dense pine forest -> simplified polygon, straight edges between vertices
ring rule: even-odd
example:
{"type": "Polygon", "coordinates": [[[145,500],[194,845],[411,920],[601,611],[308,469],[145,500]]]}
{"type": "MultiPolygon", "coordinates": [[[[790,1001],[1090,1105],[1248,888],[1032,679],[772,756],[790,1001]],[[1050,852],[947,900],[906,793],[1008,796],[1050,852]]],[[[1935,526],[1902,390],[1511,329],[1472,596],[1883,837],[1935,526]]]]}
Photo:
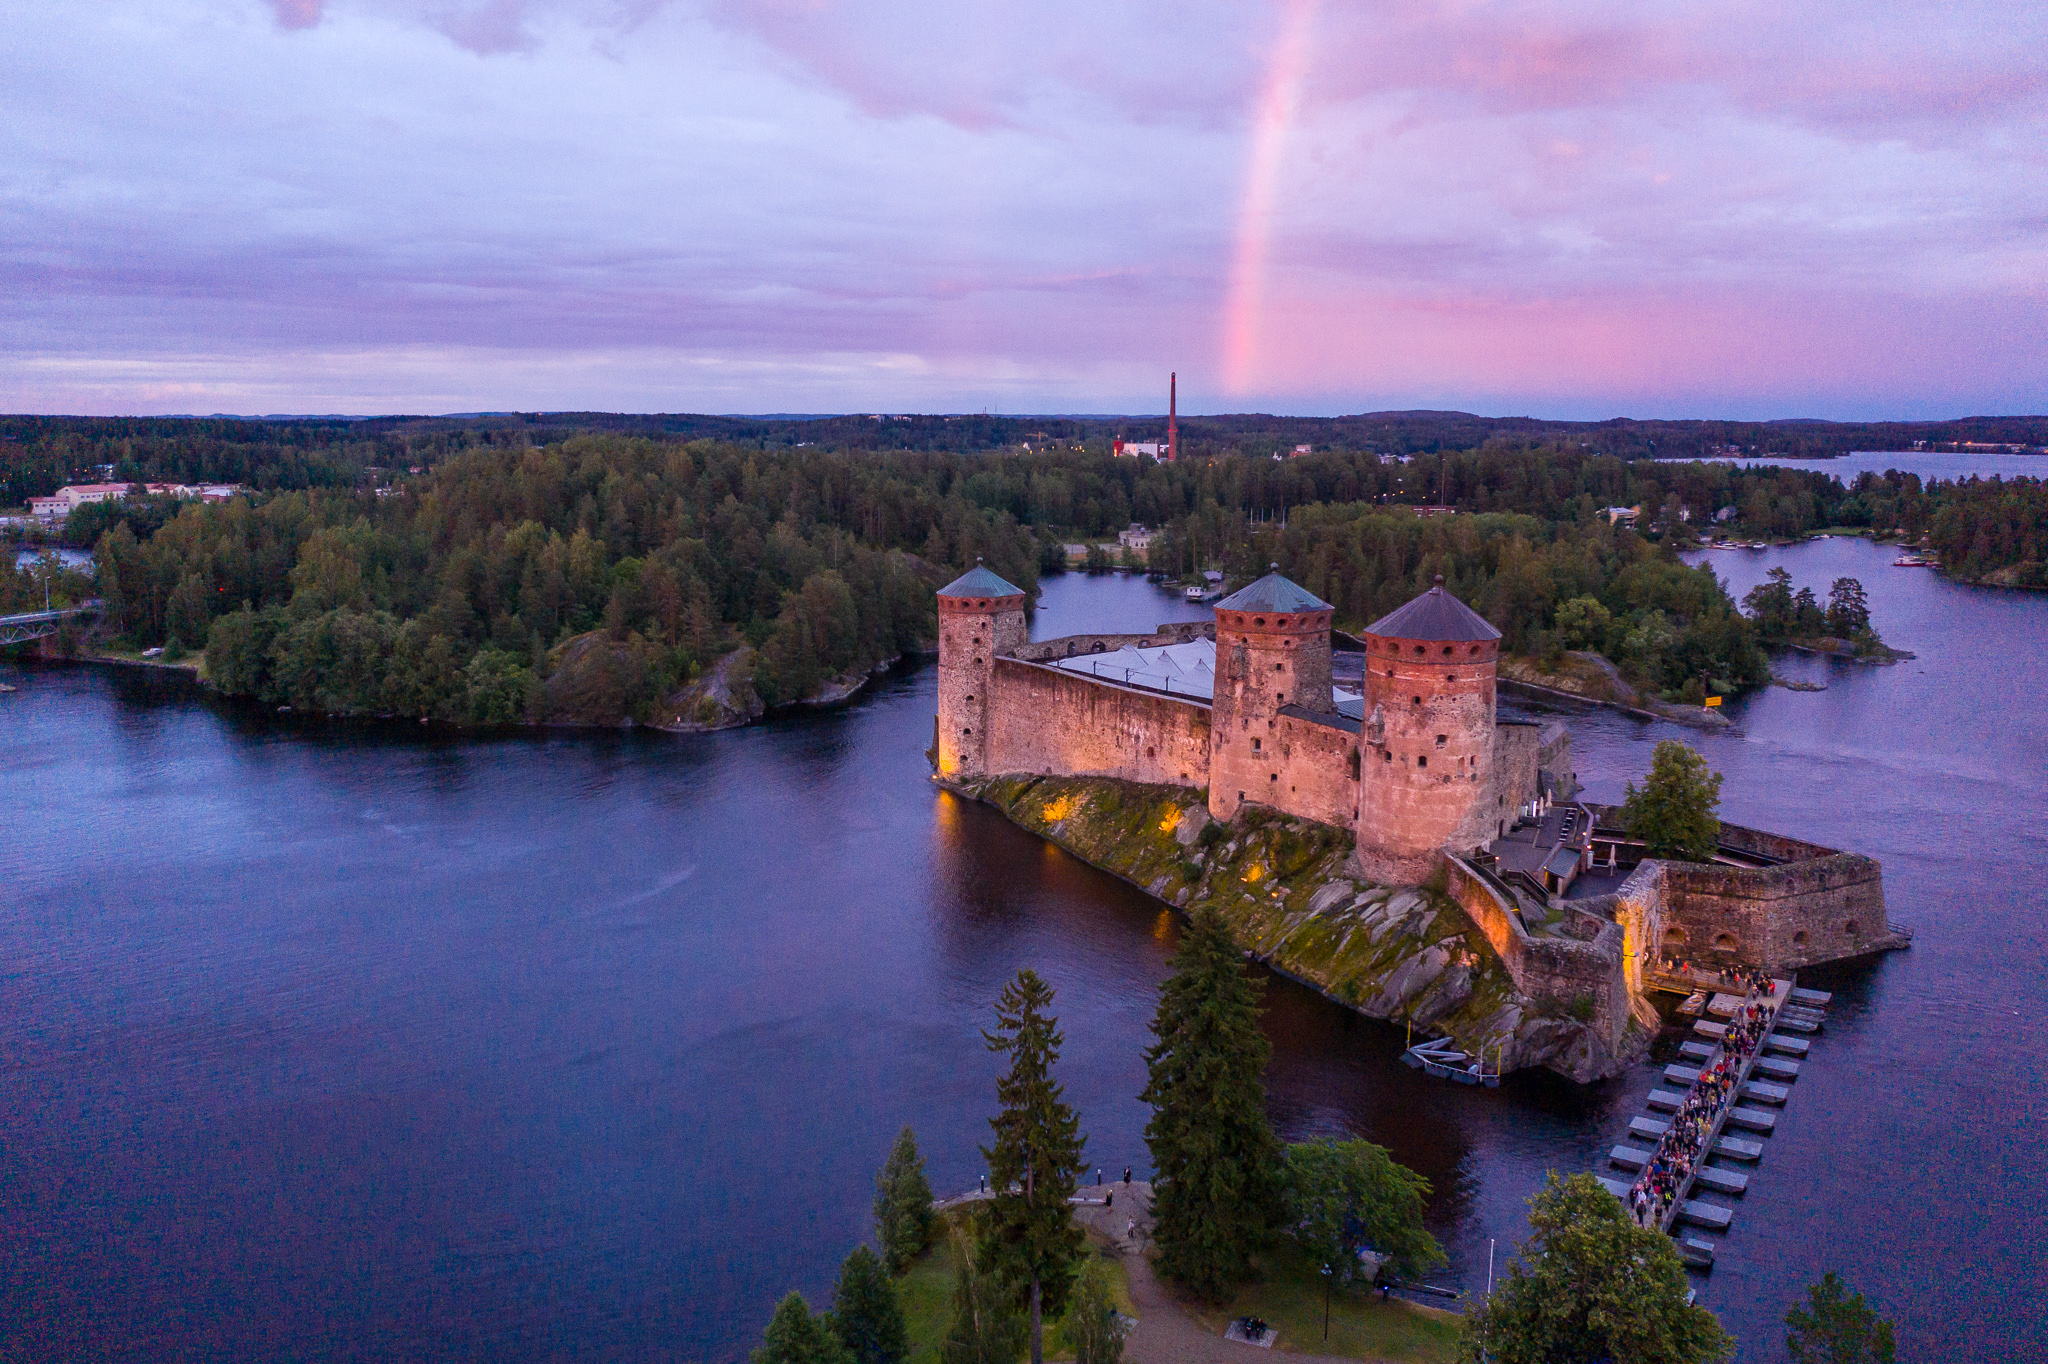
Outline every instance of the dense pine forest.
{"type": "MultiPolygon", "coordinates": [[[[1242,451],[1245,442],[1301,434],[1283,419],[1204,419],[1183,424],[1183,462],[1111,458],[1103,420],[988,418],[592,418],[517,417],[329,422],[0,419],[0,479],[14,499],[85,479],[241,482],[250,494],[216,506],[141,497],[78,509],[62,532],[66,542],[96,549],[106,632],[118,647],[204,653],[212,683],[227,692],[312,710],[493,723],[524,719],[673,719],[679,693],[723,660],[739,660],[732,682],[770,706],[802,700],[925,644],[933,635],[931,589],[978,558],[1025,588],[1066,565],[1065,543],[1101,541],[1135,520],[1160,529],[1151,563],[1177,576],[1215,567],[1241,581],[1271,562],[1337,605],[1340,624],[1355,628],[1400,604],[1438,574],[1504,630],[1510,651],[1542,657],[1573,647],[1600,650],[1652,691],[1760,685],[1778,623],[1743,614],[1707,572],[1684,568],[1673,551],[1710,525],[1776,538],[1841,526],[1926,538],[1958,574],[2038,583],[2048,551],[2048,495],[2039,479],[1924,484],[1913,474],[1864,475],[1845,487],[1818,465],[1748,469],[1725,463],[1632,458],[1571,442],[1474,429],[1475,447],[1407,455],[1331,447],[1282,461],[1242,451]],[[1613,506],[1642,507],[1641,532],[1601,515],[1613,506]],[[1458,516],[1416,516],[1414,505],[1455,506],[1458,516]]],[[[20,571],[0,585],[8,609],[41,604],[45,584],[20,571]]],[[[51,591],[75,599],[91,589],[81,575],[60,575],[51,591]]],[[[1424,414],[1388,414],[1414,448],[1424,414]]]]}

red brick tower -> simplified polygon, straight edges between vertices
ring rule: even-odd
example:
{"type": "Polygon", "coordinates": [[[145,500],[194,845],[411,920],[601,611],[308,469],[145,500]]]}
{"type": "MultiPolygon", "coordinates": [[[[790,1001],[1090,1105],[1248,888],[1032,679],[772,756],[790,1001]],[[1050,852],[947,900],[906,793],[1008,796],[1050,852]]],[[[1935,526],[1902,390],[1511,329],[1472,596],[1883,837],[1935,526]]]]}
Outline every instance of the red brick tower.
{"type": "Polygon", "coordinates": [[[1217,819],[1232,819],[1243,802],[1270,803],[1284,778],[1274,733],[1282,706],[1297,706],[1316,714],[1332,714],[1330,633],[1334,608],[1279,574],[1275,563],[1272,572],[1217,604],[1215,678],[1211,717],[1209,809],[1217,819]]]}
{"type": "Polygon", "coordinates": [[[1482,807],[1492,799],[1496,677],[1500,632],[1443,588],[1441,576],[1431,590],[1367,628],[1357,852],[1365,874],[1385,883],[1417,883],[1435,871],[1441,849],[1464,852],[1490,840],[1495,828],[1490,811],[1482,807]]]}
{"type": "Polygon", "coordinates": [[[938,700],[934,748],[935,770],[942,779],[984,776],[989,772],[989,701],[996,657],[1012,651],[1027,640],[1024,592],[984,567],[978,558],[976,567],[937,592],[939,625],[938,700]]]}

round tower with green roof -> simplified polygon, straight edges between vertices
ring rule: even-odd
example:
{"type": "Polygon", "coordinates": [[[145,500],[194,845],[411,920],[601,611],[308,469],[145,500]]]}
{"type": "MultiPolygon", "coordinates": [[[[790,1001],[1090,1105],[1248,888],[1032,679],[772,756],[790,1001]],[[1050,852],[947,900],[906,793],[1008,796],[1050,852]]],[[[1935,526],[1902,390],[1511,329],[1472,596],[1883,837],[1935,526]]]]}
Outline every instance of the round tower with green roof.
{"type": "Polygon", "coordinates": [[[1276,737],[1281,708],[1295,706],[1319,715],[1334,712],[1331,679],[1330,632],[1335,608],[1281,575],[1275,563],[1268,574],[1216,604],[1215,686],[1212,704],[1209,809],[1216,818],[1229,820],[1245,802],[1282,806],[1287,760],[1276,737]]]}
{"type": "Polygon", "coordinates": [[[1024,591],[989,571],[978,558],[976,567],[939,590],[937,597],[939,630],[938,699],[933,756],[937,774],[943,778],[979,777],[989,773],[991,705],[990,700],[996,658],[1017,648],[1027,640],[1024,591]]]}

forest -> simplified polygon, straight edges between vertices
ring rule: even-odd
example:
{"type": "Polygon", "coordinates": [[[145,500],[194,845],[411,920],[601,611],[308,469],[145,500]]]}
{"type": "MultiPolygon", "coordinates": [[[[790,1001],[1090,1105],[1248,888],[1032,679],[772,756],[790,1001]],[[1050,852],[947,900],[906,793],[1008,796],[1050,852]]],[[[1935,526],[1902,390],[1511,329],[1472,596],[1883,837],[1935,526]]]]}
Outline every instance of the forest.
{"type": "MultiPolygon", "coordinates": [[[[1925,484],[1914,474],[1865,474],[1846,487],[1817,466],[1746,469],[1724,462],[1645,460],[1493,437],[1474,449],[1401,459],[1334,450],[1294,458],[1118,459],[1080,431],[977,450],[840,448],[732,438],[740,419],[706,418],[710,436],[657,429],[686,419],[619,418],[622,429],[542,440],[549,419],[394,419],[334,424],[5,419],[8,450],[114,466],[120,477],[234,480],[251,495],[207,506],[146,497],[80,507],[63,530],[68,543],[96,547],[108,629],[125,647],[205,652],[214,685],[268,702],[336,713],[414,715],[475,724],[549,717],[560,677],[588,671],[577,714],[658,719],[679,689],[737,650],[750,650],[742,682],[767,706],[802,700],[931,639],[931,590],[977,558],[1024,587],[1065,566],[1065,541],[1101,539],[1135,521],[1159,528],[1151,562],[1177,577],[1213,566],[1242,582],[1272,562],[1338,606],[1339,624],[1355,629],[1400,604],[1437,574],[1503,629],[1509,650],[1543,657],[1571,647],[1603,651],[1640,683],[1673,696],[1705,679],[1738,690],[1769,679],[1761,648],[1775,633],[1673,553],[1729,507],[1738,533],[1790,537],[1833,526],[1926,535],[1960,574],[2041,574],[2048,500],[2038,479],[1925,484]],[[1642,506],[1645,534],[1607,523],[1608,506],[1642,506]],[[1414,504],[1455,506],[1458,516],[1416,516],[1414,504]]],[[[921,420],[838,418],[832,422],[909,441],[921,420]]],[[[43,596],[37,579],[17,571],[0,591],[15,610],[43,596]]],[[[977,443],[1011,434],[989,417],[960,434],[977,443]]],[[[75,599],[88,585],[66,574],[52,588],[75,599]]]]}

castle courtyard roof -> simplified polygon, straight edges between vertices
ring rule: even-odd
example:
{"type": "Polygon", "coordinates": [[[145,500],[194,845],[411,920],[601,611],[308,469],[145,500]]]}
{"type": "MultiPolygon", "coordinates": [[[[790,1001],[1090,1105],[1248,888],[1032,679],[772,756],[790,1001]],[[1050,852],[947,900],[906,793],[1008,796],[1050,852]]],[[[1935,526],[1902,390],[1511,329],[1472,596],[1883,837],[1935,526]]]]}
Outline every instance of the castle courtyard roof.
{"type": "Polygon", "coordinates": [[[1333,609],[1330,605],[1280,574],[1277,564],[1273,564],[1269,573],[1217,603],[1218,610],[1296,613],[1333,609]]]}
{"type": "MultiPolygon", "coordinates": [[[[1150,647],[1127,645],[1117,650],[1045,660],[1049,665],[1103,681],[1153,690],[1206,702],[1213,700],[1215,652],[1214,640],[1200,639],[1185,643],[1150,647]]],[[[1338,714],[1356,724],[1363,712],[1362,696],[1339,688],[1333,695],[1338,714]]]]}
{"type": "Polygon", "coordinates": [[[959,598],[996,598],[1023,595],[1023,589],[1011,584],[983,566],[978,558],[975,567],[938,591],[937,596],[959,598]]]}
{"type": "Polygon", "coordinates": [[[1431,589],[1368,627],[1366,634],[1404,639],[1459,642],[1498,640],[1502,634],[1481,616],[1445,590],[1440,575],[1431,589]]]}

